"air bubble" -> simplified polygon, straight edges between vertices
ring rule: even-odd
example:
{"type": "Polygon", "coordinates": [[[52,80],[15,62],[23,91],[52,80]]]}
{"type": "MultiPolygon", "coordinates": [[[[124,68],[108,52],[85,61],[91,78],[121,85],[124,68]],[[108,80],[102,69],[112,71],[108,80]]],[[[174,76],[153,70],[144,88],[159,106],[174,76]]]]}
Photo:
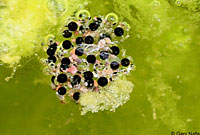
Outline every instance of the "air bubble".
{"type": "Polygon", "coordinates": [[[180,6],[182,5],[180,0],[176,0],[175,3],[175,5],[180,6]]]}
{"type": "Polygon", "coordinates": [[[154,14],[153,17],[154,21],[159,22],[161,21],[159,15],[158,14],[154,14]]]}
{"type": "Polygon", "coordinates": [[[118,22],[118,16],[117,15],[113,13],[110,13],[106,15],[106,20],[112,23],[113,23],[113,24],[118,22]]]}
{"type": "Polygon", "coordinates": [[[57,0],[47,0],[46,5],[47,9],[55,13],[56,14],[60,14],[65,11],[64,4],[65,3],[60,4],[62,3],[59,4],[58,2],[55,1],[57,0]]]}
{"type": "Polygon", "coordinates": [[[128,30],[132,27],[126,22],[123,22],[120,24],[122,24],[125,30],[130,31],[128,30]]]}
{"type": "Polygon", "coordinates": [[[45,40],[46,42],[46,44],[51,45],[49,44],[54,43],[55,39],[56,39],[54,35],[48,35],[45,40]]]}
{"type": "Polygon", "coordinates": [[[81,11],[77,12],[76,17],[79,19],[87,19],[91,16],[90,15],[89,11],[85,10],[79,10],[81,11]]]}
{"type": "Polygon", "coordinates": [[[125,33],[124,34],[125,39],[127,39],[129,36],[129,31],[131,28],[131,27],[127,22],[123,22],[120,24],[124,30],[125,33]]]}
{"type": "Polygon", "coordinates": [[[159,7],[160,6],[160,2],[156,0],[155,0],[152,2],[152,6],[155,7],[159,7]]]}

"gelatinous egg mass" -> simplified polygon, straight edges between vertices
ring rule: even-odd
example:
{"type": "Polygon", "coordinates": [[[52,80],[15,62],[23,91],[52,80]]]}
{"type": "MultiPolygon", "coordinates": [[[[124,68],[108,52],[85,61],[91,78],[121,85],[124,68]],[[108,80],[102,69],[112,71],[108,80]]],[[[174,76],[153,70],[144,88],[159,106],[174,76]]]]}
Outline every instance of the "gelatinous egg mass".
{"type": "Polygon", "coordinates": [[[123,45],[122,46],[123,41],[129,37],[129,28],[126,22],[119,22],[117,15],[113,13],[111,13],[105,16],[99,15],[91,17],[89,12],[86,10],[82,10],[71,16],[67,20],[60,31],[60,37],[56,37],[53,42],[47,42],[45,50],[48,57],[44,60],[47,70],[45,70],[51,77],[51,85],[53,90],[55,90],[58,97],[63,103],[68,102],[65,100],[70,100],[80,104],[82,108],[82,114],[89,112],[87,111],[96,112],[100,110],[109,110],[113,111],[121,105],[128,101],[131,92],[133,88],[133,84],[129,81],[126,80],[126,75],[135,68],[132,58],[126,55],[123,45]]]}

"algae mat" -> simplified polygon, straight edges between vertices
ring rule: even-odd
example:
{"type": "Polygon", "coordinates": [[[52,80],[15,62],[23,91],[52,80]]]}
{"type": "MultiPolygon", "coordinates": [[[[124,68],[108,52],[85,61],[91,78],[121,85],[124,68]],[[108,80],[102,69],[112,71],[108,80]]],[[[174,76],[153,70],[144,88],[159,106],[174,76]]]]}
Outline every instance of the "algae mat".
{"type": "Polygon", "coordinates": [[[1,62],[0,69],[0,88],[1,92],[0,97],[0,134],[5,135],[71,135],[122,135],[126,134],[131,135],[142,135],[146,134],[153,135],[158,135],[162,134],[167,135],[174,131],[176,134],[192,132],[200,132],[199,87],[200,75],[200,44],[199,40],[200,31],[199,27],[200,21],[200,0],[115,0],[111,1],[99,0],[87,1],[71,0],[18,0],[14,1],[8,0],[0,0],[0,58],[1,62]],[[40,62],[40,58],[44,56],[41,45],[43,38],[47,35],[56,31],[56,28],[60,26],[66,17],[70,15],[76,10],[82,8],[87,9],[92,15],[99,14],[105,14],[113,12],[130,24],[131,28],[131,37],[121,45],[127,50],[127,54],[132,56],[137,67],[128,79],[134,83],[135,87],[131,95],[131,99],[127,103],[116,110],[116,112],[99,112],[94,114],[90,113],[83,116],[80,115],[79,106],[73,103],[65,105],[59,103],[54,92],[51,91],[49,84],[50,77],[43,74],[43,68],[40,62]],[[13,71],[17,70],[9,81],[5,81],[6,77],[12,75],[13,71]]]}

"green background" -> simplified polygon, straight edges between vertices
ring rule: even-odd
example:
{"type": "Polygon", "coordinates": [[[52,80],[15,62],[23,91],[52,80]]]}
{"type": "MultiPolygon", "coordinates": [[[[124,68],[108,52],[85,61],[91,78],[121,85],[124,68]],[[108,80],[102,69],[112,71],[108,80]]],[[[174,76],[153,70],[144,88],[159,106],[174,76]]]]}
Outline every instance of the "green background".
{"type": "MultiPolygon", "coordinates": [[[[37,56],[32,55],[21,59],[22,67],[17,68],[14,78],[7,82],[3,79],[11,74],[13,68],[8,68],[8,64],[0,65],[0,135],[126,135],[161,135],[170,135],[172,131],[179,131],[183,132],[192,131],[196,131],[200,132],[200,102],[199,98],[200,94],[200,76],[200,46],[199,37],[200,31],[199,27],[200,17],[200,1],[184,0],[175,1],[173,0],[129,0],[125,1],[121,0],[106,1],[102,0],[95,0],[91,1],[87,1],[89,3],[84,8],[90,11],[92,15],[100,14],[105,15],[108,13],[113,12],[130,24],[131,28],[130,38],[120,45],[127,49],[127,54],[132,56],[137,67],[135,71],[131,73],[129,79],[133,82],[135,86],[129,101],[114,112],[110,112],[106,111],[93,114],[89,113],[83,116],[80,115],[79,106],[73,103],[65,104],[60,104],[55,94],[50,87],[50,76],[46,76],[43,72],[43,67],[39,59],[44,56],[44,52],[39,51],[37,56]]],[[[48,8],[56,14],[60,14],[61,10],[64,6],[63,1],[47,0],[48,8]]],[[[68,1],[69,6],[67,11],[71,12],[78,8],[77,4],[83,4],[85,1],[77,1],[68,1]]],[[[17,5],[32,6],[25,3],[20,3],[17,5]]],[[[39,35],[45,35],[45,31],[39,31],[39,35]]],[[[47,31],[53,32],[56,30],[50,30],[43,24],[47,31]]],[[[39,44],[36,50],[42,50],[39,44]]],[[[24,50],[29,44],[23,45],[24,50]]],[[[1,11],[7,8],[1,6],[1,11]]],[[[7,29],[2,25],[0,25],[2,29],[7,29]]],[[[39,4],[44,2],[37,0],[39,4]]],[[[28,55],[23,53],[22,57],[28,55]]],[[[31,50],[33,54],[36,51],[31,50]]],[[[59,23],[54,28],[58,27],[59,23]]],[[[36,41],[41,42],[41,40],[36,41]]]]}

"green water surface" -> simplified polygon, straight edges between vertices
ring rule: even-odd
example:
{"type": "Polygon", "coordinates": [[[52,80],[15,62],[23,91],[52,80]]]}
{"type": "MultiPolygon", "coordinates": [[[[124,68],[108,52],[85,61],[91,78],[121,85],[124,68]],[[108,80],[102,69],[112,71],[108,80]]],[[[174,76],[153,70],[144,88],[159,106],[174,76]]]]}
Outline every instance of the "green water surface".
{"type": "Polygon", "coordinates": [[[9,4],[8,0],[0,0],[0,12],[5,13],[0,22],[0,39],[9,47],[13,49],[8,52],[2,52],[5,48],[1,41],[0,48],[0,58],[3,62],[0,66],[0,135],[171,135],[172,131],[180,131],[183,132],[194,131],[200,132],[200,76],[199,78],[200,70],[200,28],[200,0],[94,0],[90,1],[66,0],[26,0],[17,0],[13,12],[9,4]],[[108,13],[113,12],[117,14],[121,20],[127,21],[131,27],[130,38],[121,44],[127,51],[127,55],[132,56],[137,68],[129,77],[135,86],[129,101],[114,112],[105,111],[93,114],[89,113],[83,116],[80,115],[79,106],[73,103],[65,104],[61,104],[52,90],[50,86],[50,76],[44,75],[40,58],[45,55],[40,44],[43,36],[56,32],[56,29],[61,23],[62,13],[67,10],[64,16],[68,16],[75,10],[79,8],[79,4],[86,4],[84,8],[90,11],[91,15],[95,15],[100,14],[105,15],[108,13]],[[18,68],[13,78],[8,82],[4,79],[12,73],[12,68],[8,68],[11,62],[6,63],[5,56],[9,56],[10,59],[18,55],[12,61],[17,62],[19,58],[22,66],[18,68]],[[27,29],[30,25],[30,31],[22,31],[23,27],[14,33],[10,34],[12,30],[13,26],[23,26],[27,29]],[[42,7],[41,11],[35,9],[36,4],[42,7]],[[43,7],[47,7],[47,12],[43,12],[43,7]],[[29,25],[24,25],[27,21],[29,25]],[[38,56],[33,55],[37,52],[38,56]],[[30,14],[24,14],[25,11],[30,14]],[[41,16],[37,18],[36,14],[41,16]],[[43,15],[49,18],[43,18],[43,15]],[[55,28],[51,29],[50,25],[55,28]],[[23,34],[20,35],[19,31],[23,34]]]}

